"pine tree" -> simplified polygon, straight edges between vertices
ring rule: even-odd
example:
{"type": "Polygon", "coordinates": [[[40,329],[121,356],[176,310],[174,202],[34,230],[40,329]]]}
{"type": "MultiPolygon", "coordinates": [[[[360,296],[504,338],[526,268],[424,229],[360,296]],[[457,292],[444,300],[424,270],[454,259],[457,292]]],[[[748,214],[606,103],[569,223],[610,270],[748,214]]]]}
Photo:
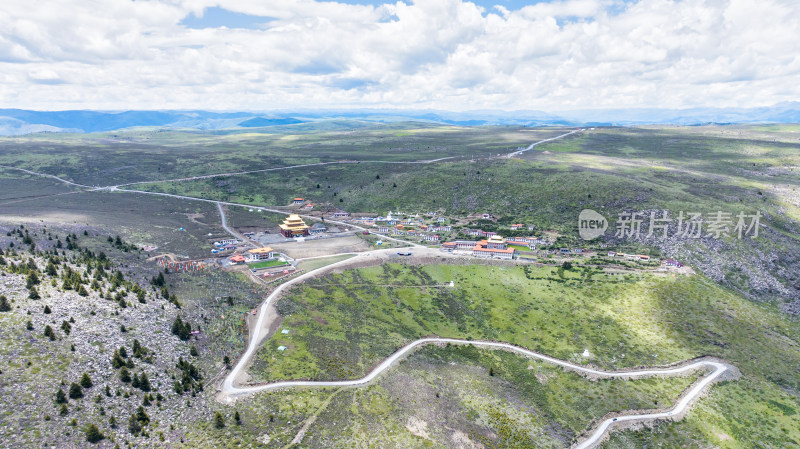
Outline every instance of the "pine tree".
{"type": "Polygon", "coordinates": [[[44,308],[43,313],[46,314],[50,314],[52,311],[49,305],[45,305],[44,308]]]}
{"type": "Polygon", "coordinates": [[[30,271],[27,277],[26,284],[26,288],[30,289],[32,287],[39,284],[40,282],[38,276],[35,271],[30,271]]]}
{"type": "Polygon", "coordinates": [[[146,413],[143,407],[139,406],[136,413],[136,418],[142,425],[146,425],[149,424],[150,420],[149,416],[146,413]]]}
{"type": "Polygon", "coordinates": [[[56,337],[54,332],[52,328],[48,325],[45,328],[44,332],[44,336],[48,337],[51,341],[55,340],[56,337]]]}
{"type": "Polygon", "coordinates": [[[35,287],[31,287],[29,291],[29,299],[36,300],[40,299],[41,298],[36,288],[35,287]]]}
{"type": "Polygon", "coordinates": [[[68,408],[66,404],[61,404],[59,412],[60,417],[61,416],[66,416],[68,413],[68,408]]]}
{"type": "Polygon", "coordinates": [[[69,335],[71,331],[71,326],[69,322],[65,320],[62,322],[61,328],[63,332],[67,335],[69,335]]]}
{"type": "Polygon", "coordinates": [[[64,404],[68,402],[66,395],[63,390],[59,388],[56,393],[56,403],[59,404],[64,404]]]}
{"type": "Polygon", "coordinates": [[[151,391],[151,385],[147,376],[146,373],[142,373],[142,374],[139,379],[139,388],[143,391],[147,392],[151,391]]]}
{"type": "Polygon", "coordinates": [[[104,435],[100,432],[96,425],[91,422],[86,428],[86,437],[87,441],[94,444],[104,439],[104,435]]]}
{"type": "Polygon", "coordinates": [[[6,312],[11,310],[11,306],[7,299],[5,295],[0,295],[0,312],[6,312]]]}
{"type": "Polygon", "coordinates": [[[224,418],[220,412],[216,412],[214,416],[214,426],[218,429],[224,428],[225,426],[224,418]]]}
{"type": "Polygon", "coordinates": [[[93,384],[88,374],[84,372],[81,377],[80,383],[83,388],[91,388],[93,384]]]}
{"type": "Polygon", "coordinates": [[[237,425],[241,425],[241,418],[239,412],[237,411],[239,410],[235,411],[234,418],[236,422],[237,425]]]}
{"type": "Polygon", "coordinates": [[[70,386],[69,393],[69,398],[74,399],[78,399],[83,397],[83,392],[81,386],[73,382],[70,386]]]}
{"type": "Polygon", "coordinates": [[[173,335],[178,335],[180,331],[183,327],[183,324],[181,319],[178,315],[174,321],[172,325],[171,331],[173,335]]]}
{"type": "Polygon", "coordinates": [[[119,374],[120,380],[125,383],[127,383],[131,382],[131,379],[130,374],[127,368],[128,367],[122,367],[119,374]]]}
{"type": "Polygon", "coordinates": [[[120,349],[115,349],[111,362],[114,369],[118,369],[124,366],[125,362],[120,353],[120,349]]]}
{"type": "Polygon", "coordinates": [[[29,330],[29,331],[34,329],[32,322],[29,319],[26,324],[26,329],[29,330]]]}
{"type": "Polygon", "coordinates": [[[78,294],[81,296],[85,297],[89,295],[88,291],[86,289],[83,285],[81,285],[78,290],[78,294]]]}
{"type": "Polygon", "coordinates": [[[128,428],[131,434],[136,435],[140,434],[139,433],[142,429],[142,427],[140,423],[137,419],[135,414],[132,414],[129,419],[128,422],[128,428]]]}
{"type": "Polygon", "coordinates": [[[191,332],[191,326],[188,322],[184,322],[183,325],[180,330],[178,335],[181,340],[186,341],[190,338],[191,332]]]}
{"type": "Polygon", "coordinates": [[[115,429],[117,428],[117,424],[116,419],[113,415],[109,419],[109,426],[110,428],[115,429]]]}
{"type": "Polygon", "coordinates": [[[131,382],[131,386],[134,388],[139,388],[140,384],[139,378],[137,374],[134,374],[134,375],[131,382]]]}
{"type": "Polygon", "coordinates": [[[166,284],[165,279],[163,273],[159,272],[158,276],[152,279],[151,283],[155,286],[157,287],[161,287],[165,285],[166,284]]]}

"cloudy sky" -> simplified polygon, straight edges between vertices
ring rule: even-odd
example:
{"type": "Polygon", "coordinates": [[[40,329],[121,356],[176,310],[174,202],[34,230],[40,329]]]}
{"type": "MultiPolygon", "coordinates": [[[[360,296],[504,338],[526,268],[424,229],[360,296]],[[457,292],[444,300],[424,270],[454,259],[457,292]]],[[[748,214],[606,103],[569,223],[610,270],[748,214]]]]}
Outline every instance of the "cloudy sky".
{"type": "Polygon", "coordinates": [[[559,111],[584,108],[685,107],[753,107],[800,100],[800,3],[796,0],[472,0],[342,1],[286,0],[36,0],[3,0],[0,4],[0,108],[57,109],[164,109],[249,110],[373,107],[461,110],[490,109],[559,111]]]}

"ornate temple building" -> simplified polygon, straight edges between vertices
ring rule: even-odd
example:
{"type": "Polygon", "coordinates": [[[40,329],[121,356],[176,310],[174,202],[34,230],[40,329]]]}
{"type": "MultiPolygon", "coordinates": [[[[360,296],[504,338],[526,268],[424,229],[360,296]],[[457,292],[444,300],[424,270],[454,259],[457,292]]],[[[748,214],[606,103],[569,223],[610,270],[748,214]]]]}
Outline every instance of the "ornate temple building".
{"type": "Polygon", "coordinates": [[[279,225],[281,232],[285,237],[290,238],[309,235],[309,228],[301,218],[296,214],[291,214],[279,225]]]}

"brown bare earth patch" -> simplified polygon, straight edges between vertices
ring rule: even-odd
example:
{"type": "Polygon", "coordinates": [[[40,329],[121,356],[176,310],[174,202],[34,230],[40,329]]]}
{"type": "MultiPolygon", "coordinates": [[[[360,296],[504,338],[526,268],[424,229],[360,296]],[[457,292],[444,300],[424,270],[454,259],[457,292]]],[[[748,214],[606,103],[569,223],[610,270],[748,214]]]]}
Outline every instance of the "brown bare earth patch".
{"type": "Polygon", "coordinates": [[[204,226],[207,226],[208,224],[201,220],[205,219],[205,215],[201,213],[188,213],[186,214],[185,214],[188,219],[194,223],[204,226]]]}
{"type": "Polygon", "coordinates": [[[271,244],[272,247],[279,252],[286,254],[293,258],[302,258],[323,256],[351,252],[362,252],[370,249],[369,244],[363,240],[351,235],[344,237],[306,240],[301,242],[286,242],[271,244]]]}
{"type": "Polygon", "coordinates": [[[713,431],[714,435],[721,441],[733,440],[731,436],[723,432],[714,430],[716,431],[713,431]]]}
{"type": "Polygon", "coordinates": [[[414,435],[422,438],[430,440],[430,435],[427,430],[428,425],[427,422],[415,417],[409,417],[406,426],[407,430],[414,435]]]}
{"type": "Polygon", "coordinates": [[[451,439],[458,449],[482,449],[485,447],[482,443],[475,442],[470,439],[467,434],[459,430],[457,430],[452,434],[451,439]]]}

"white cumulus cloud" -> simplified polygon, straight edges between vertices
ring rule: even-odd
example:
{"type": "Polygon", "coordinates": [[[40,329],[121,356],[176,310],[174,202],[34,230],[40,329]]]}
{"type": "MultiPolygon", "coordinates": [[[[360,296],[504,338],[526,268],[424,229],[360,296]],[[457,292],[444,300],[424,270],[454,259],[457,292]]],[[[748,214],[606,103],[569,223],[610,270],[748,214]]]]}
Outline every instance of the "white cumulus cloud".
{"type": "Polygon", "coordinates": [[[0,101],[2,106],[41,109],[91,108],[102,109],[188,108],[258,110],[299,107],[381,107],[454,109],[533,109],[554,111],[581,108],[757,106],[797,100],[796,80],[800,78],[800,3],[793,0],[564,0],[538,3],[518,9],[484,8],[464,0],[415,0],[359,5],[309,0],[181,0],[117,1],[40,0],[34,8],[23,0],[8,0],[0,3],[0,101]],[[238,27],[188,28],[180,23],[187,15],[202,16],[211,7],[269,19],[258,30],[238,27]]]}

